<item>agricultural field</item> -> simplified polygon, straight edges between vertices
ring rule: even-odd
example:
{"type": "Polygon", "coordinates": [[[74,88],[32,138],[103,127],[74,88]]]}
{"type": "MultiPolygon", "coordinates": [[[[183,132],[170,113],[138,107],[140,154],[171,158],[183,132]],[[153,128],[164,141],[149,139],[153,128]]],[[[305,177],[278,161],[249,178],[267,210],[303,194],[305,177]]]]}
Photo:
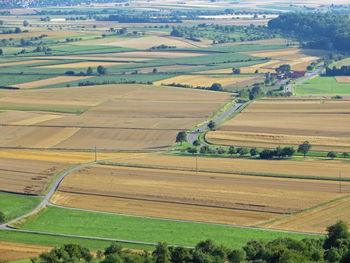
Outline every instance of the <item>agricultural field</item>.
{"type": "Polygon", "coordinates": [[[242,113],[235,118],[218,127],[215,132],[209,132],[206,137],[209,142],[217,144],[226,145],[274,148],[280,145],[292,145],[296,146],[304,141],[309,141],[313,146],[312,150],[321,151],[350,151],[350,139],[348,136],[350,127],[346,126],[348,115],[350,105],[348,101],[288,101],[270,101],[267,100],[254,102],[244,109],[242,113]]]}
{"type": "Polygon", "coordinates": [[[7,262],[25,259],[27,259],[31,257],[35,257],[42,253],[42,252],[49,251],[53,248],[52,247],[35,245],[28,244],[24,244],[12,242],[0,241],[0,260],[7,262]]]}
{"type": "MultiPolygon", "coordinates": [[[[95,210],[164,218],[180,219],[197,221],[250,226],[258,224],[303,210],[339,197],[337,182],[306,180],[272,178],[210,172],[183,171],[168,169],[123,167],[104,165],[95,165],[78,170],[70,175],[62,182],[58,191],[53,198],[51,202],[60,205],[95,210]]],[[[344,192],[350,192],[350,183],[344,183],[344,192]]]]}
{"type": "Polygon", "coordinates": [[[340,219],[344,221],[348,224],[350,223],[349,208],[349,199],[350,197],[347,195],[337,200],[311,210],[307,210],[303,212],[290,217],[283,218],[274,222],[269,222],[263,226],[269,228],[278,229],[282,229],[302,231],[312,233],[326,233],[325,228],[340,219]]]}
{"type": "Polygon", "coordinates": [[[59,77],[49,78],[47,79],[23,83],[14,85],[13,86],[18,88],[21,89],[28,89],[51,85],[55,84],[69,82],[71,81],[82,80],[90,77],[75,77],[61,76],[59,77]]]}
{"type": "Polygon", "coordinates": [[[42,198],[40,197],[33,196],[29,196],[18,194],[12,194],[8,193],[0,192],[0,203],[1,211],[4,213],[6,221],[9,221],[22,215],[34,209],[41,202],[42,198]]]}
{"type": "Polygon", "coordinates": [[[122,150],[164,150],[172,145],[179,130],[188,129],[206,120],[222,104],[226,102],[231,98],[230,94],[208,91],[166,87],[159,87],[131,84],[124,85],[114,85],[51,89],[14,91],[4,90],[0,99],[0,109],[7,110],[0,115],[2,132],[1,143],[6,146],[13,147],[40,148],[81,149],[93,149],[96,145],[97,149],[122,150]]]}
{"type": "Polygon", "coordinates": [[[128,157],[120,160],[110,160],[105,163],[109,163],[123,166],[151,168],[162,168],[162,169],[195,171],[197,166],[198,171],[206,172],[234,174],[249,175],[254,175],[282,177],[315,178],[319,179],[326,178],[338,179],[340,169],[343,173],[343,179],[350,179],[350,169],[348,161],[332,160],[321,160],[316,159],[298,160],[269,160],[251,159],[235,158],[203,157],[183,156],[156,154],[150,155],[128,157]]]}
{"type": "MultiPolygon", "coordinates": [[[[292,70],[302,71],[306,70],[306,67],[320,58],[328,54],[329,52],[322,50],[317,50],[294,48],[290,48],[286,49],[280,50],[275,50],[255,51],[243,52],[249,55],[259,57],[267,57],[272,59],[272,61],[266,64],[262,64],[260,68],[255,68],[262,72],[266,70],[270,70],[270,72],[276,72],[273,70],[283,64],[289,64],[292,70]]],[[[244,69],[243,73],[244,71],[248,72],[250,70],[244,69]]]]}
{"type": "MultiPolygon", "coordinates": [[[[12,192],[39,195],[46,190],[47,183],[55,179],[55,176],[62,171],[75,165],[81,163],[89,162],[94,160],[94,153],[90,152],[49,151],[30,150],[0,150],[0,161],[1,165],[0,174],[0,190],[12,192]],[[21,166],[17,166],[20,162],[21,166]]],[[[131,153],[99,153],[98,155],[99,159],[105,159],[129,156],[134,155],[131,153]]]]}
{"type": "Polygon", "coordinates": [[[182,75],[156,82],[152,83],[157,86],[162,85],[167,85],[176,84],[187,85],[195,87],[199,86],[204,87],[210,87],[214,83],[220,83],[223,87],[227,87],[248,86],[254,83],[264,80],[264,78],[260,76],[261,77],[249,76],[245,76],[239,77],[230,75],[226,76],[220,75],[215,76],[215,75],[209,76],[211,75],[182,75]]]}
{"type": "Polygon", "coordinates": [[[294,93],[297,95],[346,95],[350,94],[350,84],[347,78],[341,77],[316,77],[301,84],[294,87],[294,93]]]}
{"type": "Polygon", "coordinates": [[[301,234],[277,232],[254,229],[243,229],[227,226],[203,224],[165,220],[142,218],[138,217],[88,212],[53,207],[49,207],[40,213],[36,220],[29,219],[21,228],[26,229],[58,233],[66,233],[85,236],[117,238],[124,240],[136,240],[157,243],[160,239],[169,244],[180,244],[186,246],[193,246],[200,241],[210,238],[220,244],[223,244],[231,248],[238,248],[242,246],[253,238],[261,240],[270,240],[279,237],[290,237],[300,239],[311,236],[301,234]]]}

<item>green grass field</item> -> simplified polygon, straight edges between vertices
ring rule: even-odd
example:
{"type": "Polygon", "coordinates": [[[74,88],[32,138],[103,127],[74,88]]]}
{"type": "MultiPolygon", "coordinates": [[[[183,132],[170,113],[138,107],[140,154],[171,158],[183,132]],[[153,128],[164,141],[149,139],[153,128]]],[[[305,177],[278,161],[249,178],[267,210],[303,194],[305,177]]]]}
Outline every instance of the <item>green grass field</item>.
{"type": "Polygon", "coordinates": [[[27,111],[39,111],[50,112],[65,113],[69,113],[77,115],[79,115],[85,112],[88,109],[82,108],[67,108],[51,107],[33,106],[5,105],[0,105],[0,110],[8,110],[27,111]]]}
{"type": "MultiPolygon", "coordinates": [[[[75,244],[79,244],[91,250],[101,250],[105,248],[110,245],[111,241],[105,241],[93,239],[76,238],[68,237],[56,236],[41,234],[36,234],[20,232],[13,231],[7,230],[0,230],[0,241],[16,242],[19,243],[30,244],[46,246],[60,246],[66,244],[74,243],[75,244]]],[[[145,250],[151,250],[155,247],[152,246],[133,244],[128,243],[118,242],[120,244],[125,248],[136,249],[145,250]]]]}
{"type": "Polygon", "coordinates": [[[0,211],[4,213],[7,221],[11,220],[20,216],[32,210],[40,203],[42,199],[41,197],[29,196],[22,195],[16,194],[4,193],[0,193],[0,211]]]}
{"type": "Polygon", "coordinates": [[[263,230],[237,228],[225,226],[174,221],[155,219],[150,219],[126,216],[89,212],[53,207],[48,207],[37,216],[29,219],[21,228],[27,230],[31,230],[87,236],[98,237],[106,237],[127,240],[150,242],[166,242],[174,245],[193,246],[202,240],[213,239],[216,243],[225,245],[232,248],[236,248],[240,247],[250,240],[254,239],[271,240],[280,237],[289,237],[299,239],[307,237],[307,235],[263,230]]]}
{"type": "Polygon", "coordinates": [[[350,94],[350,83],[338,83],[334,77],[317,77],[315,78],[307,81],[302,84],[299,85],[294,88],[294,91],[296,95],[335,95],[350,94]]]}

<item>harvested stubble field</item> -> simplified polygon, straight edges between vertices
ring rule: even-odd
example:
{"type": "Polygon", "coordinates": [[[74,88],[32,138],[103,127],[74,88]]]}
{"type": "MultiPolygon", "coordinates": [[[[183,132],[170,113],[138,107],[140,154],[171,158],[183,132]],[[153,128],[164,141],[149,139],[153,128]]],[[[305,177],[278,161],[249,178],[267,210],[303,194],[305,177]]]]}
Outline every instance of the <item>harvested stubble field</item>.
{"type": "Polygon", "coordinates": [[[344,221],[349,224],[350,222],[350,213],[349,215],[350,207],[349,196],[347,197],[320,207],[315,209],[312,209],[296,215],[265,225],[264,227],[277,229],[281,229],[295,231],[295,230],[299,231],[315,233],[321,233],[326,234],[326,230],[327,226],[333,224],[340,219],[344,221]]]}
{"type": "Polygon", "coordinates": [[[180,75],[182,76],[178,76],[163,80],[152,83],[157,86],[163,85],[167,85],[175,83],[175,84],[190,85],[196,87],[196,86],[209,87],[214,83],[219,83],[225,86],[239,85],[248,81],[251,81],[255,82],[256,77],[239,77],[221,76],[217,76],[197,75],[180,75]]]}
{"type": "MultiPolygon", "coordinates": [[[[81,68],[96,67],[100,65],[103,66],[113,66],[124,65],[128,63],[107,62],[95,61],[87,61],[83,62],[69,63],[63,64],[51,65],[45,66],[41,66],[37,68],[81,68]]],[[[51,84],[55,84],[57,83],[53,83],[51,84]]],[[[71,80],[74,81],[74,79],[71,80]]]]}
{"type": "MultiPolygon", "coordinates": [[[[72,166],[72,165],[82,163],[94,161],[94,152],[80,152],[58,151],[22,150],[0,150],[0,190],[13,192],[35,194],[40,194],[44,189],[48,181],[59,172],[72,166]]],[[[135,153],[98,153],[98,159],[122,158],[135,155],[135,153]]]]}
{"type": "Polygon", "coordinates": [[[75,107],[79,106],[88,110],[81,115],[67,114],[48,114],[36,112],[6,111],[0,115],[1,126],[0,130],[4,136],[0,137],[0,144],[12,147],[82,149],[91,149],[96,146],[100,149],[126,150],[163,149],[172,145],[179,130],[188,129],[206,120],[221,105],[230,99],[231,95],[217,92],[168,87],[158,87],[142,85],[108,85],[104,86],[96,86],[39,90],[7,91],[1,92],[0,105],[13,105],[56,107],[75,107]]]}
{"type": "Polygon", "coordinates": [[[337,82],[342,83],[350,83],[350,76],[337,76],[335,77],[337,81],[337,82]]]}
{"type": "MultiPolygon", "coordinates": [[[[96,210],[157,217],[243,225],[254,225],[311,207],[341,196],[336,191],[338,183],[310,180],[251,177],[228,174],[205,173],[201,172],[197,174],[192,172],[158,169],[122,167],[99,165],[94,165],[75,172],[65,178],[52,200],[54,203],[66,206],[96,210]]],[[[350,192],[350,183],[344,183],[344,191],[350,192]]]]}
{"type": "Polygon", "coordinates": [[[249,146],[273,148],[279,145],[297,145],[307,140],[313,145],[313,150],[320,151],[350,151],[350,138],[349,136],[350,128],[348,120],[350,105],[349,101],[258,101],[253,103],[244,110],[238,116],[219,127],[213,132],[209,132],[206,137],[209,142],[216,144],[242,146],[249,146]]]}
{"type": "Polygon", "coordinates": [[[27,160],[25,160],[18,157],[15,159],[6,158],[1,157],[0,162],[1,166],[0,173],[0,190],[23,193],[34,194],[39,194],[43,191],[47,181],[51,178],[57,173],[69,166],[68,164],[60,163],[56,161],[27,160]]]}
{"type": "MultiPolygon", "coordinates": [[[[281,63],[280,62],[279,60],[272,60],[267,62],[259,64],[246,67],[241,67],[240,69],[242,74],[248,74],[255,73],[257,69],[259,74],[260,73],[275,72],[274,68],[279,67],[277,66],[281,63]]],[[[214,74],[218,73],[219,74],[228,74],[232,73],[232,68],[228,68],[226,69],[211,70],[200,72],[201,73],[205,73],[214,74]]]]}
{"type": "MultiPolygon", "coordinates": [[[[343,178],[350,179],[350,169],[349,162],[345,161],[309,159],[304,161],[284,160],[268,160],[232,158],[219,158],[201,157],[197,159],[197,166],[199,171],[204,171],[234,173],[253,175],[284,176],[296,176],[305,177],[309,176],[323,178],[321,177],[326,177],[338,179],[340,169],[343,173],[343,178]]],[[[117,161],[118,164],[134,166],[155,167],[153,168],[159,167],[171,169],[195,169],[196,165],[196,158],[189,156],[155,155],[149,155],[145,156],[136,156],[117,161]]],[[[114,160],[110,160],[109,162],[114,162],[114,160]]]]}
{"type": "Polygon", "coordinates": [[[57,76],[59,77],[55,77],[41,80],[16,84],[10,86],[16,87],[22,89],[28,89],[51,85],[61,83],[73,81],[86,79],[90,77],[84,76],[57,76]]]}
{"type": "Polygon", "coordinates": [[[287,64],[291,65],[292,70],[306,70],[306,67],[323,56],[327,55],[329,52],[322,50],[313,50],[294,48],[288,48],[290,49],[274,50],[255,51],[243,52],[246,54],[259,57],[268,57],[272,59],[275,63],[268,64],[262,67],[264,69],[272,70],[283,64],[287,64]]]}
{"type": "Polygon", "coordinates": [[[164,45],[171,46],[175,46],[178,48],[188,48],[202,46],[206,46],[206,44],[200,42],[196,42],[188,40],[186,40],[182,38],[173,38],[169,36],[145,36],[147,37],[129,39],[125,40],[126,39],[121,39],[117,41],[111,43],[107,43],[106,45],[122,47],[141,49],[148,49],[153,47],[154,46],[164,45]]]}
{"type": "Polygon", "coordinates": [[[4,241],[0,241],[0,260],[7,262],[19,260],[23,259],[27,259],[31,257],[35,257],[42,253],[43,252],[48,251],[52,249],[52,247],[43,246],[27,244],[11,242],[4,241]]]}

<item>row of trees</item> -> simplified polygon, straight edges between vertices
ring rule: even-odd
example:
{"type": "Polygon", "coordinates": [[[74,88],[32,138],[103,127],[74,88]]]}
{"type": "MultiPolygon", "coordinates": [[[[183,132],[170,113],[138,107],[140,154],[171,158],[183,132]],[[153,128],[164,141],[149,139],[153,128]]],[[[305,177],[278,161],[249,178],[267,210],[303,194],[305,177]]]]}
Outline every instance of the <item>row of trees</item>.
{"type": "Polygon", "coordinates": [[[328,234],[325,238],[305,238],[301,240],[297,240],[289,238],[279,238],[270,241],[252,240],[246,243],[242,248],[232,249],[222,245],[217,245],[211,240],[201,241],[193,248],[189,248],[168,246],[166,243],[159,243],[152,253],[145,251],[141,253],[123,249],[119,244],[113,243],[104,250],[97,251],[95,259],[88,249],[76,244],[68,244],[61,247],[52,249],[50,252],[43,252],[39,257],[31,259],[32,263],[62,263],[89,262],[114,263],[225,263],[259,263],[305,263],[309,262],[330,263],[346,263],[350,262],[350,235],[346,224],[342,221],[338,221],[336,224],[332,225],[327,228],[328,234]]]}
{"type": "Polygon", "coordinates": [[[326,75],[329,76],[350,76],[350,66],[343,66],[339,68],[338,68],[335,66],[333,66],[332,69],[328,67],[326,69],[326,75]]]}

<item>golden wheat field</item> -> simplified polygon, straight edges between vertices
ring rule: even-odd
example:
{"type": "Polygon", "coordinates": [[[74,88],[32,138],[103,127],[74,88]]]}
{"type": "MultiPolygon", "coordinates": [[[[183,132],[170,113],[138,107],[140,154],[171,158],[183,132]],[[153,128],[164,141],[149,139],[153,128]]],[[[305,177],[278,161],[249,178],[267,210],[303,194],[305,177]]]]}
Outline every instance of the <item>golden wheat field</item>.
{"type": "MultiPolygon", "coordinates": [[[[144,156],[134,156],[120,160],[116,160],[115,162],[125,165],[135,166],[136,165],[156,167],[161,166],[171,169],[194,169],[197,167],[201,171],[221,172],[257,175],[288,175],[303,176],[326,177],[331,177],[338,178],[339,174],[339,170],[342,170],[344,178],[350,178],[350,167],[347,161],[333,160],[327,160],[309,159],[304,161],[284,160],[277,161],[273,160],[248,159],[234,158],[218,158],[200,157],[182,156],[160,155],[146,155],[144,156]]],[[[110,160],[110,162],[114,162],[114,160],[110,160]]]]}
{"type": "Polygon", "coordinates": [[[12,147],[39,148],[84,149],[91,149],[95,147],[108,150],[150,150],[165,149],[173,145],[177,133],[183,129],[188,129],[208,119],[213,112],[230,99],[232,95],[217,92],[168,87],[156,87],[149,85],[100,85],[102,86],[76,87],[40,90],[0,91],[0,103],[7,106],[33,106],[38,107],[38,111],[21,111],[21,107],[16,110],[8,110],[0,115],[0,131],[3,135],[0,139],[0,143],[5,146],[12,147]],[[74,114],[75,109],[83,109],[87,111],[79,115],[74,114]],[[68,109],[67,113],[55,113],[56,109],[68,109]],[[40,112],[40,107],[46,107],[44,111],[40,112]],[[50,107],[54,107],[51,112],[50,107]]]}
{"type": "Polygon", "coordinates": [[[337,76],[335,77],[337,81],[337,82],[342,83],[350,83],[350,77],[348,76],[337,76]]]}
{"type": "Polygon", "coordinates": [[[255,77],[227,77],[217,76],[195,75],[180,75],[182,76],[178,76],[163,80],[152,83],[157,86],[162,85],[167,85],[175,83],[175,84],[190,85],[195,87],[198,86],[205,87],[209,87],[214,83],[219,83],[223,85],[224,86],[228,86],[234,84],[238,84],[242,82],[248,81],[254,78],[255,77]]]}
{"type": "Polygon", "coordinates": [[[329,52],[322,50],[313,50],[294,48],[288,48],[290,49],[272,50],[257,51],[243,52],[253,56],[264,57],[268,57],[272,59],[275,63],[271,62],[271,64],[266,65],[262,67],[262,69],[273,70],[283,64],[287,64],[291,65],[291,70],[299,70],[301,71],[306,70],[306,67],[323,56],[327,55],[329,52]]]}
{"type": "MultiPolygon", "coordinates": [[[[173,170],[142,168],[120,167],[101,165],[95,165],[78,170],[66,177],[52,200],[56,204],[102,211],[106,211],[159,217],[245,225],[253,225],[302,210],[333,199],[340,196],[334,189],[337,182],[310,180],[267,178],[229,174],[222,174],[199,172],[200,173],[173,170]]],[[[350,183],[344,183],[344,191],[350,191],[350,183]]]]}
{"type": "Polygon", "coordinates": [[[0,241],[0,260],[2,260],[6,262],[27,259],[31,257],[36,257],[43,252],[47,252],[51,250],[53,248],[51,247],[43,246],[28,244],[19,243],[3,241],[0,241]]]}
{"type": "Polygon", "coordinates": [[[206,137],[209,142],[226,145],[268,147],[272,148],[281,145],[297,145],[307,140],[312,144],[314,150],[328,151],[332,150],[345,151],[350,151],[350,126],[348,121],[348,117],[350,102],[346,101],[268,101],[267,100],[253,102],[239,115],[218,128],[213,132],[209,132],[206,137]]]}
{"type": "Polygon", "coordinates": [[[12,85],[10,86],[16,87],[22,89],[29,89],[34,88],[51,85],[56,84],[73,81],[78,80],[86,79],[90,77],[82,76],[58,76],[60,77],[55,77],[41,80],[28,82],[12,85]]]}
{"type": "Polygon", "coordinates": [[[326,228],[336,222],[340,219],[344,221],[348,224],[350,223],[350,216],[349,212],[350,206],[349,197],[339,200],[312,210],[304,212],[282,220],[265,225],[264,227],[278,229],[316,233],[321,233],[326,234],[326,228]]]}

